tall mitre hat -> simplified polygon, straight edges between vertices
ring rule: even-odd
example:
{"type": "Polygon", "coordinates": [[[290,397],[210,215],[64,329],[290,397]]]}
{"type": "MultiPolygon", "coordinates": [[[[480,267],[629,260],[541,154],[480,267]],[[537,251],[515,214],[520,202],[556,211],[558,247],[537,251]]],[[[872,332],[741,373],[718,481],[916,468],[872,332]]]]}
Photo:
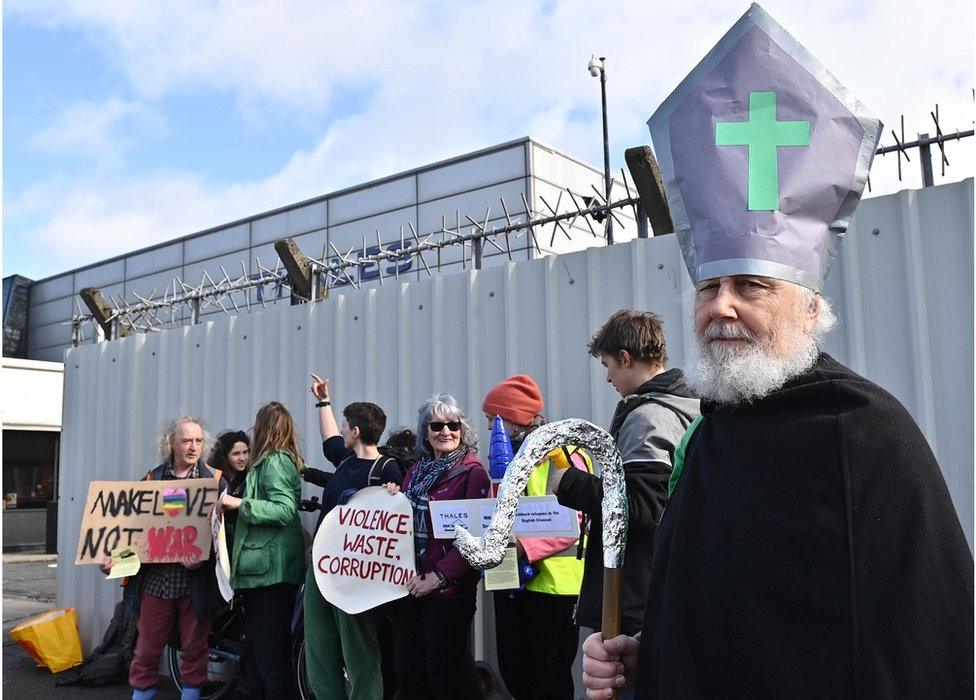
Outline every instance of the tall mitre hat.
{"type": "Polygon", "coordinates": [[[676,232],[692,282],[734,275],[757,275],[787,280],[819,292],[861,196],[883,126],[816,59],[758,5],[754,3],[656,111],[648,122],[676,232]]]}

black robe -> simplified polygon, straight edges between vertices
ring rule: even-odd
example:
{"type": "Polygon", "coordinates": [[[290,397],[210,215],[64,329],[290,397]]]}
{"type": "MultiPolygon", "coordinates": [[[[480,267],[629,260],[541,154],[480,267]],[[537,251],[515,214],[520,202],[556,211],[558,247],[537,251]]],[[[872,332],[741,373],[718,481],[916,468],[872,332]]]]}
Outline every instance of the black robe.
{"type": "Polygon", "coordinates": [[[887,392],[823,354],[810,371],[754,404],[735,407],[701,406],[705,417],[688,443],[683,470],[658,528],[639,658],[638,698],[973,698],[973,560],[938,464],[920,430],[903,406],[887,392]]]}

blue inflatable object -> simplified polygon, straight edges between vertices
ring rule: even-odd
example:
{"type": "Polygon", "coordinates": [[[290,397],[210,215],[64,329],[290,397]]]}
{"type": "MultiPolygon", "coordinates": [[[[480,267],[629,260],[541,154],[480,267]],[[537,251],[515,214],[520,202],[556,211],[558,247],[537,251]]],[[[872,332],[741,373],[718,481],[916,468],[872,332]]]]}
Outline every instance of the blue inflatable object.
{"type": "Polygon", "coordinates": [[[538,570],[530,563],[523,561],[519,563],[519,589],[524,589],[526,583],[538,574],[538,570]]]}
{"type": "Polygon", "coordinates": [[[491,480],[496,483],[502,480],[509,465],[515,459],[511,441],[501,417],[496,415],[493,420],[489,448],[489,472],[491,480]]]}

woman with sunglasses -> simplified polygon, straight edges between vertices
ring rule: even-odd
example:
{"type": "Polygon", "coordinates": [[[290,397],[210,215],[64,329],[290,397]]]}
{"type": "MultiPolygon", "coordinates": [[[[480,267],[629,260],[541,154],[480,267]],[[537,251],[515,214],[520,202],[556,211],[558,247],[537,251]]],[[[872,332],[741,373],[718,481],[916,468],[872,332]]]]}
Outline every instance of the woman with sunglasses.
{"type": "MultiPolygon", "coordinates": [[[[418,411],[417,445],[421,458],[408,470],[403,483],[403,492],[413,507],[416,563],[417,574],[406,583],[410,594],[396,603],[393,609],[394,658],[399,698],[453,698],[474,699],[482,697],[468,641],[476,604],[476,590],[480,574],[463,559],[451,539],[434,539],[429,509],[430,500],[450,500],[487,497],[490,489],[490,476],[476,455],[477,436],[465,419],[457,400],[451,395],[443,393],[427,398],[418,411]]],[[[400,490],[393,485],[387,485],[391,493],[400,490]]]]}
{"type": "MultiPolygon", "coordinates": [[[[250,441],[246,433],[242,431],[229,430],[220,434],[217,438],[209,460],[211,467],[220,471],[227,482],[227,493],[237,498],[243,498],[246,480],[246,475],[250,460],[250,441]]],[[[228,551],[232,550],[238,512],[237,509],[226,509],[224,513],[224,522],[228,551]]]]}

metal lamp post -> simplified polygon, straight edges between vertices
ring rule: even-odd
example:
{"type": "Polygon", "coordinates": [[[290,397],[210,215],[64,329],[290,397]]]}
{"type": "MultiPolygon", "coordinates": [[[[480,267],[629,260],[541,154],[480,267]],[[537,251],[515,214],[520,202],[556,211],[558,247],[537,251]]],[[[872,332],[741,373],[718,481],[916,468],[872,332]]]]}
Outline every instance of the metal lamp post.
{"type": "MultiPolygon", "coordinates": [[[[611,190],[609,144],[607,114],[606,85],[605,58],[592,55],[587,68],[593,77],[599,77],[601,86],[604,162],[605,195],[607,204],[610,204],[611,190]]],[[[612,218],[608,213],[605,226],[607,245],[614,245],[613,237],[612,218]]]]}

